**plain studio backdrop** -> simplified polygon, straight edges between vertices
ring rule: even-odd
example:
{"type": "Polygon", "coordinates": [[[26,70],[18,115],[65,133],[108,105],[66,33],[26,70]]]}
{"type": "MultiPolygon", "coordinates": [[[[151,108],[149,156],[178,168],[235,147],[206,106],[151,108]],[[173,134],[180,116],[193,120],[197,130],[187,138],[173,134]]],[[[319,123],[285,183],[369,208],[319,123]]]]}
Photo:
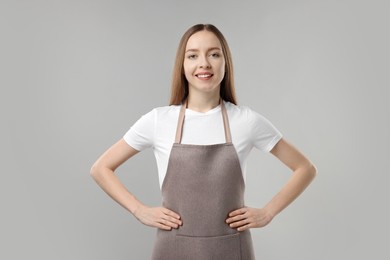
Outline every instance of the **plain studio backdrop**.
{"type": "MultiPolygon", "coordinates": [[[[257,259],[317,259],[389,259],[388,241],[389,227],[389,172],[387,166],[389,151],[389,53],[389,1],[355,1],[351,0],[311,1],[274,0],[270,1],[98,1],[90,0],[66,1],[2,1],[0,5],[1,165],[1,186],[0,259],[73,259],[77,260],[130,259],[149,259],[156,230],[142,224],[105,194],[90,177],[89,170],[95,160],[124,134],[138,118],[155,107],[168,105],[173,63],[179,40],[184,31],[196,23],[213,23],[224,33],[230,45],[235,66],[236,86],[239,104],[246,105],[268,118],[289,140],[314,162],[318,169],[317,177],[309,188],[266,227],[252,230],[257,259]]],[[[246,201],[248,206],[262,207],[279,191],[291,175],[291,171],[271,155],[253,149],[248,162],[246,201]]],[[[129,190],[147,205],[156,206],[161,203],[156,164],[152,150],[148,149],[129,160],[117,170],[117,174],[129,190]]]]}

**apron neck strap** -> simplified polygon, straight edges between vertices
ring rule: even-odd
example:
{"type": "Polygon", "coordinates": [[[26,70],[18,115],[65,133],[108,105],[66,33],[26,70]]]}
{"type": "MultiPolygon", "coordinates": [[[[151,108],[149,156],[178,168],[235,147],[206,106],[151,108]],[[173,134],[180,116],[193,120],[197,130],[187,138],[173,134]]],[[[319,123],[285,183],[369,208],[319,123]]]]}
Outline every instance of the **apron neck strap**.
{"type": "MultiPolygon", "coordinates": [[[[186,99],[183,103],[181,107],[178,121],[176,133],[175,142],[176,143],[180,144],[182,135],[184,120],[185,116],[185,112],[188,105],[188,99],[186,99]]],[[[230,143],[232,142],[231,138],[231,134],[230,130],[228,117],[227,113],[226,108],[222,99],[223,98],[220,98],[220,102],[222,115],[224,126],[225,137],[226,143],[230,143]]]]}

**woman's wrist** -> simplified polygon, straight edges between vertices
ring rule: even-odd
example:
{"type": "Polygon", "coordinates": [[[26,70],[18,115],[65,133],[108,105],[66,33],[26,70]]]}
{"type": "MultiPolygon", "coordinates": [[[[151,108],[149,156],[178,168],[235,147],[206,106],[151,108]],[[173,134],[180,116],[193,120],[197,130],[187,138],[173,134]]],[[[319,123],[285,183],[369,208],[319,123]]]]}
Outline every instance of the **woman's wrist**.
{"type": "Polygon", "coordinates": [[[277,214],[278,213],[274,210],[272,208],[270,205],[268,205],[263,208],[265,211],[268,217],[272,220],[277,214]]]}
{"type": "Polygon", "coordinates": [[[141,208],[144,206],[141,202],[134,198],[134,202],[132,206],[130,208],[129,206],[129,211],[135,216],[136,214],[139,210],[141,208]]]}

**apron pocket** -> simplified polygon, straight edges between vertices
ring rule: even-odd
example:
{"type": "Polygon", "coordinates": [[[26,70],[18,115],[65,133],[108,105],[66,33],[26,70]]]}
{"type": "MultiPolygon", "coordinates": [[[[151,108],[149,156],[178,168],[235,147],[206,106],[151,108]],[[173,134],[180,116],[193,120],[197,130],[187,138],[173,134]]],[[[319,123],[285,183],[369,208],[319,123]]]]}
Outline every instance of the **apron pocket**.
{"type": "Polygon", "coordinates": [[[237,234],[232,234],[220,236],[206,237],[187,236],[181,235],[176,235],[176,243],[175,249],[176,259],[197,260],[241,260],[240,244],[240,240],[239,233],[235,233],[237,234]]]}

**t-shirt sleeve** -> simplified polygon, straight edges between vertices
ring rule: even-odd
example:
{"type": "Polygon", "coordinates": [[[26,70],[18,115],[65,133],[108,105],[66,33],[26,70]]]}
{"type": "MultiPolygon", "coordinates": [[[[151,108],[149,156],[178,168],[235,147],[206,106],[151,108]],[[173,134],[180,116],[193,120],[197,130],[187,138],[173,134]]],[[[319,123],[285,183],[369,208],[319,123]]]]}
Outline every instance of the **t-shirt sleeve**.
{"type": "Polygon", "coordinates": [[[141,151],[147,148],[152,147],[154,142],[155,122],[155,118],[156,112],[154,108],[153,110],[142,116],[135,122],[125,134],[123,138],[126,142],[128,144],[136,150],[141,151]]]}
{"type": "Polygon", "coordinates": [[[251,129],[251,138],[254,146],[260,150],[266,152],[270,152],[273,148],[283,136],[281,132],[264,116],[248,108],[248,115],[250,123],[251,129]]]}

